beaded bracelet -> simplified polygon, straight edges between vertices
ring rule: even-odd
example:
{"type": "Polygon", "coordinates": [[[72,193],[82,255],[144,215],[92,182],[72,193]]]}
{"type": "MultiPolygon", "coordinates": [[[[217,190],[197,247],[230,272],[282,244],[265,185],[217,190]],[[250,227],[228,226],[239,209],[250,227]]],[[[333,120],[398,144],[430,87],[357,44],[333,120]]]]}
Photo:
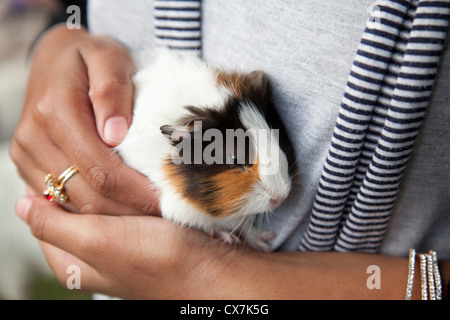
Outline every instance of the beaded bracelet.
{"type": "Polygon", "coordinates": [[[415,259],[416,253],[414,249],[410,249],[409,256],[409,270],[407,286],[406,293],[406,300],[411,300],[412,294],[413,283],[414,279],[415,269],[415,259]]]}
{"type": "Polygon", "coordinates": [[[433,268],[432,256],[433,255],[429,254],[427,256],[426,254],[427,269],[428,279],[429,294],[430,300],[436,300],[435,282],[433,268]]]}
{"type": "Polygon", "coordinates": [[[421,299],[424,300],[428,300],[428,283],[427,278],[426,267],[427,261],[426,263],[426,258],[425,254],[419,254],[420,263],[421,281],[421,299]]]}
{"type": "MultiPolygon", "coordinates": [[[[423,253],[418,255],[420,262],[421,286],[421,296],[422,300],[428,300],[429,297],[431,301],[432,300],[442,300],[442,287],[441,278],[438,266],[437,259],[437,255],[435,251],[430,250],[429,253],[425,254],[423,253]]],[[[416,252],[414,249],[410,249],[409,256],[409,269],[407,286],[406,291],[406,300],[411,300],[415,271],[416,252]]]]}

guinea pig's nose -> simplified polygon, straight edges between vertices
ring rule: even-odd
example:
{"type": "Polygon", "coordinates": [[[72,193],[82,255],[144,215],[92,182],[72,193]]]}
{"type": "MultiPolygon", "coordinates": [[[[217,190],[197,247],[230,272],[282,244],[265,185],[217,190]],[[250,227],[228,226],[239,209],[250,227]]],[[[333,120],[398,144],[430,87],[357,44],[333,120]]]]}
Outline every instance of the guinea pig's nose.
{"type": "Polygon", "coordinates": [[[276,197],[270,199],[270,203],[274,204],[278,204],[282,202],[282,198],[276,197]]]}
{"type": "Polygon", "coordinates": [[[277,207],[284,199],[284,198],[277,196],[270,198],[270,203],[272,207],[273,208],[277,207]]]}

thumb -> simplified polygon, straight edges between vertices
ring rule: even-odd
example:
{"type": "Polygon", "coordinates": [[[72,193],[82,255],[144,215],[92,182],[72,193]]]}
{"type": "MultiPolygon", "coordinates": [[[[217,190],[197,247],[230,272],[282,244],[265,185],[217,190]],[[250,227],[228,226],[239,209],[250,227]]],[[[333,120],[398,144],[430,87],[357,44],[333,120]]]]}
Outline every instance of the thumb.
{"type": "Polygon", "coordinates": [[[134,64],[130,55],[126,49],[116,42],[108,38],[101,38],[97,44],[83,47],[80,51],[87,68],[89,80],[89,96],[91,100],[97,128],[99,136],[108,146],[115,147],[122,141],[126,134],[131,123],[133,103],[133,89],[131,78],[134,72],[134,64]]]}
{"type": "Polygon", "coordinates": [[[113,147],[117,146],[124,138],[127,133],[129,126],[129,122],[128,117],[124,116],[112,116],[108,117],[104,115],[102,118],[107,120],[101,121],[97,126],[100,130],[99,133],[104,142],[110,146],[113,147]],[[103,130],[101,130],[102,122],[104,123],[103,130]]]}

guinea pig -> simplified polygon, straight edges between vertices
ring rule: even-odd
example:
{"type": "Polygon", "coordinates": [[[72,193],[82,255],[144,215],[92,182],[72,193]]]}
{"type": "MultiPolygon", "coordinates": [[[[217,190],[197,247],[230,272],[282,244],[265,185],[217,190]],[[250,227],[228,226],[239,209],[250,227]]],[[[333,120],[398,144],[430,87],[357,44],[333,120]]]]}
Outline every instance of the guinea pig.
{"type": "Polygon", "coordinates": [[[125,163],[149,178],[159,192],[162,217],[185,226],[196,228],[230,243],[235,243],[243,239],[253,248],[264,251],[270,251],[269,241],[276,235],[270,232],[262,232],[252,225],[256,215],[270,212],[286,199],[291,189],[288,158],[279,141],[287,140],[284,129],[273,127],[273,123],[281,124],[269,97],[269,85],[265,74],[261,71],[246,73],[221,71],[211,66],[193,54],[179,53],[165,49],[157,49],[140,53],[135,56],[136,72],[133,77],[134,93],[134,103],[133,120],[128,133],[116,150],[125,163]]]}

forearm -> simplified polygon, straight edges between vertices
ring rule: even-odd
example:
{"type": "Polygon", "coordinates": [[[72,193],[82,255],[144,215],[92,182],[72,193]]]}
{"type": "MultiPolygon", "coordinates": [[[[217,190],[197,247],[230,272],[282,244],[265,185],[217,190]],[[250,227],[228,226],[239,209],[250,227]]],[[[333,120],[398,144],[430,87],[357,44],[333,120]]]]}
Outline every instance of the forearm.
{"type": "MultiPolygon", "coordinates": [[[[225,264],[220,274],[216,274],[214,284],[209,283],[204,292],[209,298],[242,299],[405,299],[406,287],[408,275],[408,259],[372,254],[328,252],[322,253],[303,252],[263,254],[259,253],[240,254],[237,250],[220,262],[225,264]],[[379,275],[380,289],[370,289],[367,284],[367,279],[373,275],[366,271],[371,264],[379,267],[379,275]]],[[[443,290],[448,281],[448,276],[450,272],[450,261],[441,261],[440,266],[443,279],[443,290]]],[[[420,276],[417,270],[413,290],[413,299],[420,299],[420,276]]]]}

